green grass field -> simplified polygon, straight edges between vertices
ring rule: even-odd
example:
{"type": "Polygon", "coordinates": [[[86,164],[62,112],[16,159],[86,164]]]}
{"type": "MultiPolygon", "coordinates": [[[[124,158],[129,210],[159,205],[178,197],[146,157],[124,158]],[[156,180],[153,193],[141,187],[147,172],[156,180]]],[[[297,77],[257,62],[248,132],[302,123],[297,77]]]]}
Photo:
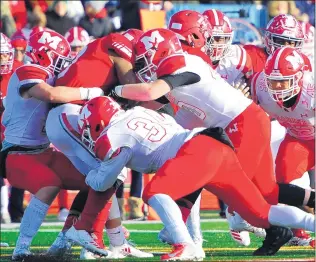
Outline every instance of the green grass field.
{"type": "MultiPolygon", "coordinates": [[[[261,245],[262,239],[259,239],[253,235],[251,235],[252,244],[247,247],[239,247],[229,236],[227,223],[219,219],[213,219],[212,221],[202,222],[203,235],[205,240],[204,247],[207,257],[204,261],[315,261],[315,250],[310,247],[283,247],[274,257],[253,257],[252,252],[261,245]]],[[[160,254],[171,251],[170,246],[160,243],[157,239],[157,234],[162,227],[162,223],[129,223],[124,224],[131,233],[130,239],[142,250],[152,252],[156,255],[151,259],[143,259],[127,258],[126,261],[159,261],[160,254]]],[[[31,251],[39,254],[45,252],[55,239],[61,227],[60,225],[46,225],[41,227],[40,231],[33,241],[31,251]]],[[[1,242],[6,242],[11,246],[5,248],[1,247],[1,254],[0,261],[9,261],[18,235],[18,225],[14,228],[1,228],[1,242]]],[[[26,260],[24,261],[39,261],[43,262],[54,261],[74,261],[79,260],[80,246],[73,247],[72,255],[64,258],[66,259],[53,259],[38,255],[38,259],[26,260]]],[[[106,245],[109,242],[105,239],[106,245]]]]}

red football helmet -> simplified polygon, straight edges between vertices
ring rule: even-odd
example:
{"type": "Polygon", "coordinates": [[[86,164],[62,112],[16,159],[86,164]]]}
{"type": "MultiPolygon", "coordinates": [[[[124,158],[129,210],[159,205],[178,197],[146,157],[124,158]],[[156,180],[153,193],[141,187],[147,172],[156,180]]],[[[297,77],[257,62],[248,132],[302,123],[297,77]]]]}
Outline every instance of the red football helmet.
{"type": "Polygon", "coordinates": [[[277,16],[270,20],[266,28],[265,33],[264,40],[264,44],[267,50],[268,54],[272,54],[277,48],[284,46],[286,41],[293,42],[295,43],[295,48],[300,49],[302,48],[304,40],[304,34],[301,26],[297,20],[291,15],[286,15],[282,14],[277,16]]]}
{"type": "Polygon", "coordinates": [[[82,142],[89,148],[89,150],[93,151],[95,144],[95,142],[98,138],[102,132],[109,124],[112,118],[118,115],[120,113],[125,111],[121,109],[118,103],[111,98],[106,96],[97,97],[90,100],[84,104],[80,110],[80,114],[78,118],[78,126],[81,137],[82,142]]]}
{"type": "Polygon", "coordinates": [[[30,38],[26,50],[25,56],[26,60],[30,62],[47,68],[55,74],[59,73],[71,63],[70,48],[69,44],[65,38],[61,35],[56,32],[52,31],[44,31],[33,34],[30,38]]]}
{"type": "Polygon", "coordinates": [[[167,29],[158,28],[150,30],[143,34],[139,40],[136,45],[136,53],[135,70],[136,74],[140,81],[145,82],[153,81],[157,78],[156,75],[156,71],[161,61],[170,56],[176,54],[183,53],[180,42],[175,33],[167,29]]]}
{"type": "Polygon", "coordinates": [[[0,34],[0,39],[1,43],[0,48],[0,56],[1,54],[0,63],[0,74],[7,74],[11,72],[12,70],[14,58],[14,49],[12,46],[11,41],[5,34],[1,33],[0,34]]]}
{"type": "Polygon", "coordinates": [[[187,10],[183,10],[176,13],[172,16],[169,22],[168,29],[176,33],[179,39],[184,42],[187,46],[200,49],[206,53],[207,41],[211,41],[212,32],[211,27],[206,17],[196,11],[187,10]]]}
{"type": "Polygon", "coordinates": [[[128,30],[122,33],[122,35],[123,35],[130,41],[131,41],[133,46],[135,46],[138,41],[143,34],[144,32],[142,30],[136,29],[128,29],[128,30]]]}
{"type": "Polygon", "coordinates": [[[304,65],[304,60],[300,53],[294,48],[290,47],[283,47],[278,49],[271,55],[269,57],[265,65],[264,72],[265,77],[268,91],[273,100],[281,102],[285,102],[295,96],[300,92],[301,86],[301,80],[303,76],[304,65]]]}
{"type": "Polygon", "coordinates": [[[208,47],[210,57],[212,61],[218,61],[223,58],[228,54],[230,45],[231,45],[233,38],[233,31],[232,26],[229,19],[225,14],[218,10],[214,9],[209,9],[211,10],[206,10],[203,14],[207,17],[212,29],[212,37],[209,48],[208,47]],[[224,43],[216,43],[220,38],[224,38],[224,43]]]}
{"type": "Polygon", "coordinates": [[[68,42],[69,43],[72,50],[71,52],[71,56],[74,58],[83,47],[89,44],[90,40],[89,35],[87,31],[81,27],[77,26],[71,28],[66,32],[65,37],[68,42]]]}

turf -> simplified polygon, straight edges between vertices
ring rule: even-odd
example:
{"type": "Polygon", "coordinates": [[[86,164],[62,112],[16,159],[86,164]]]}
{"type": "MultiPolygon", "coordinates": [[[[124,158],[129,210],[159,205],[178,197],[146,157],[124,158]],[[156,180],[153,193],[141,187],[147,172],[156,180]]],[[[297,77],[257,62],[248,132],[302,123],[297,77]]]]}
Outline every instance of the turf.
{"type": "MultiPolygon", "coordinates": [[[[247,247],[241,247],[232,240],[227,230],[227,222],[220,220],[214,220],[210,222],[202,222],[203,237],[205,238],[204,247],[207,257],[204,261],[315,261],[315,250],[310,247],[292,247],[284,246],[274,257],[253,257],[252,252],[261,245],[262,240],[251,234],[251,245],[247,247]]],[[[157,234],[162,227],[161,223],[136,223],[124,225],[131,231],[131,235],[130,239],[142,250],[152,252],[156,255],[153,259],[143,259],[127,258],[126,261],[159,261],[160,254],[171,251],[170,246],[160,243],[157,239],[157,234]]],[[[39,232],[33,240],[31,251],[37,253],[41,253],[45,252],[55,239],[62,226],[42,226],[39,232]]],[[[6,248],[1,248],[1,254],[0,261],[9,261],[18,235],[18,227],[11,229],[1,229],[1,242],[6,242],[11,246],[6,248]]],[[[63,260],[59,259],[53,259],[37,255],[37,257],[25,261],[41,261],[45,262],[52,261],[74,261],[79,260],[80,247],[73,247],[72,255],[68,256],[63,260]]],[[[105,241],[108,244],[107,238],[105,241]]]]}

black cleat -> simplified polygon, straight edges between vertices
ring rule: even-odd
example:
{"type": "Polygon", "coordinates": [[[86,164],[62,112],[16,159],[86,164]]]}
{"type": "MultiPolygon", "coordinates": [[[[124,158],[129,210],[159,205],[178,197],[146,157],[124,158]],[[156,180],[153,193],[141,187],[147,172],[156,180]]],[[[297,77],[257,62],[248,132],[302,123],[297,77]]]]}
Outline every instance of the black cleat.
{"type": "Polygon", "coordinates": [[[277,253],[280,248],[284,245],[292,238],[293,234],[291,230],[289,228],[277,226],[272,226],[268,229],[266,229],[266,237],[264,241],[262,246],[253,252],[254,257],[255,256],[271,256],[277,253]]]}

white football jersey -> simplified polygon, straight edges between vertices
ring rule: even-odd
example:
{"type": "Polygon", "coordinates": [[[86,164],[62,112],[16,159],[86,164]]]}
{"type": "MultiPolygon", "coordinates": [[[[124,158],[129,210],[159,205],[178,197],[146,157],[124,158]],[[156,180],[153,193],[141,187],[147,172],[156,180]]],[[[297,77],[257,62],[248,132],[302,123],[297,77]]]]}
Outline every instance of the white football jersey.
{"type": "Polygon", "coordinates": [[[193,55],[185,54],[185,66],[172,73],[174,75],[185,72],[192,72],[198,74],[201,78],[199,82],[192,84],[174,88],[166,96],[172,104],[176,105],[179,109],[176,113],[175,118],[177,122],[185,128],[191,129],[197,127],[221,127],[224,129],[228,126],[230,122],[243,112],[252,102],[251,100],[247,98],[239,91],[234,88],[221,78],[221,76],[199,57],[193,55]]]}
{"type": "Polygon", "coordinates": [[[169,159],[174,157],[184,142],[192,137],[199,129],[192,131],[187,130],[178,125],[173,118],[165,114],[161,114],[151,110],[140,107],[136,107],[117,116],[101,134],[95,144],[96,154],[100,159],[107,160],[119,152],[120,148],[127,147],[132,150],[132,155],[131,160],[127,163],[126,167],[136,170],[143,173],[153,173],[158,169],[169,159]],[[101,150],[104,155],[100,155],[98,148],[101,150]]]}
{"type": "Polygon", "coordinates": [[[8,89],[6,99],[6,107],[3,115],[2,122],[5,127],[5,131],[4,133],[6,142],[17,145],[32,146],[38,146],[48,144],[49,141],[46,135],[45,126],[45,122],[50,108],[50,104],[33,98],[24,98],[20,95],[21,89],[29,88],[33,85],[43,82],[47,82],[48,84],[53,85],[55,77],[50,72],[39,66],[35,65],[25,65],[18,68],[11,77],[8,85],[8,89]]]}
{"type": "Polygon", "coordinates": [[[258,73],[254,76],[252,82],[252,89],[253,99],[273,118],[277,119],[281,125],[282,125],[286,128],[288,133],[292,136],[302,140],[309,140],[314,139],[315,135],[315,96],[314,98],[315,89],[314,78],[313,73],[304,71],[303,86],[295,104],[290,108],[284,108],[272,99],[268,92],[263,72],[258,73]]]}
{"type": "Polygon", "coordinates": [[[228,53],[225,57],[220,60],[215,70],[221,75],[221,77],[231,85],[234,85],[244,77],[249,78],[252,72],[252,68],[251,61],[247,55],[246,51],[244,48],[237,45],[231,45],[228,53]]]}

